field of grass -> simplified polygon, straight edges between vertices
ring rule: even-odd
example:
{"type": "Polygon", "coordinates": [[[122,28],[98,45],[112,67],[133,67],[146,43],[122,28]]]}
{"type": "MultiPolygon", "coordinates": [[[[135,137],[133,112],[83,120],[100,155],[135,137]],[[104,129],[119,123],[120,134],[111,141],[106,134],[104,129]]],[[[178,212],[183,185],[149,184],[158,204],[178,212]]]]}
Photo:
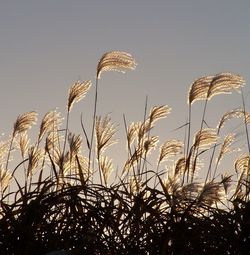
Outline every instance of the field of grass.
{"type": "Polygon", "coordinates": [[[188,93],[188,122],[180,128],[185,132],[185,140],[170,139],[160,144],[159,137],[151,134],[157,123],[171,114],[171,108],[166,105],[155,106],[150,109],[145,105],[144,120],[128,123],[124,115],[124,127],[127,143],[124,153],[128,156],[126,162],[118,169],[115,178],[110,177],[114,171],[112,161],[107,152],[116,141],[117,124],[113,122],[110,115],[98,116],[98,85],[104,72],[111,71],[125,71],[135,69],[136,65],[134,58],[130,54],[123,52],[108,52],[102,56],[97,66],[95,84],[90,81],[77,81],[69,89],[66,115],[64,120],[58,111],[50,111],[41,120],[36,140],[32,142],[29,136],[29,129],[37,122],[37,112],[29,112],[19,115],[16,120],[8,140],[0,142],[0,254],[6,255],[15,254],[46,254],[53,251],[65,251],[65,254],[155,254],[246,254],[250,247],[250,144],[248,134],[250,115],[245,108],[244,95],[242,91],[245,81],[240,75],[225,73],[201,77],[193,82],[188,93]],[[236,109],[231,109],[222,116],[217,126],[212,128],[207,126],[206,120],[207,108],[212,98],[220,94],[242,93],[242,106],[236,109]],[[77,102],[83,99],[90,89],[95,89],[92,129],[86,130],[85,123],[81,120],[82,134],[74,134],[69,128],[71,110],[77,102]],[[203,108],[203,114],[196,132],[192,134],[192,106],[199,103],[203,108]],[[235,157],[233,174],[220,171],[224,156],[235,157]],[[239,133],[244,133],[246,151],[237,149],[237,138],[239,133]],[[241,122],[234,132],[224,132],[224,126],[233,121],[241,122]],[[156,154],[154,163],[149,160],[150,154],[156,154]],[[198,176],[202,169],[206,176],[198,176]],[[11,161],[17,162],[13,169],[11,161]]]}

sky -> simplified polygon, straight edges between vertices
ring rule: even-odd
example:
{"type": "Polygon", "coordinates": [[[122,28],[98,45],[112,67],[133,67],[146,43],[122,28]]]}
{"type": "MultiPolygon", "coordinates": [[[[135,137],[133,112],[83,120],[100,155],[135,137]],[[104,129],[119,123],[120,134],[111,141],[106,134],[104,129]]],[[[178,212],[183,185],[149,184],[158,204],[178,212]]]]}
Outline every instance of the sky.
{"type": "MultiPolygon", "coordinates": [[[[187,96],[191,83],[201,76],[215,74],[226,71],[233,72],[241,75],[248,81],[244,91],[246,106],[250,108],[249,100],[250,60],[250,0],[154,0],[81,0],[45,0],[41,1],[35,0],[0,0],[0,133],[4,133],[3,140],[10,134],[16,117],[21,113],[33,110],[39,112],[39,121],[47,111],[57,108],[65,116],[68,89],[77,80],[90,80],[94,83],[97,63],[102,55],[108,51],[119,50],[131,53],[138,64],[136,69],[125,74],[110,72],[103,74],[99,84],[98,114],[110,113],[115,122],[120,123],[121,140],[124,136],[123,113],[129,122],[143,119],[146,95],[148,98],[148,108],[157,105],[168,104],[172,109],[172,113],[166,120],[162,121],[157,130],[163,140],[181,135],[172,130],[187,122],[187,96]]],[[[93,87],[84,100],[74,106],[71,115],[70,129],[76,133],[81,133],[80,116],[82,112],[87,131],[90,132],[94,92],[93,87]]],[[[208,108],[208,123],[215,124],[223,112],[242,105],[241,96],[235,94],[215,97],[208,108]]],[[[201,104],[197,103],[194,107],[194,123],[199,123],[201,104]]]]}

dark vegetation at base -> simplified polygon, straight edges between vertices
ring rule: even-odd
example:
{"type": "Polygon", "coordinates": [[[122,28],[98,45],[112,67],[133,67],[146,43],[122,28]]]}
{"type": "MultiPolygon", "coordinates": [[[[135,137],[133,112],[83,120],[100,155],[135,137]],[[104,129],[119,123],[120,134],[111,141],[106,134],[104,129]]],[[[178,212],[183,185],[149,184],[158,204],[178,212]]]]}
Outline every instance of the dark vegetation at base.
{"type": "Polygon", "coordinates": [[[48,182],[38,192],[26,193],[19,202],[9,205],[2,203],[3,217],[0,221],[0,254],[42,254],[56,250],[65,250],[69,254],[176,254],[248,254],[250,247],[250,202],[234,201],[234,209],[227,211],[213,208],[197,208],[196,203],[182,201],[180,204],[170,205],[165,196],[161,191],[147,187],[135,196],[128,193],[117,186],[109,188],[97,185],[67,187],[54,192],[49,191],[52,183],[48,182]],[[195,215],[204,209],[204,215],[195,215]],[[150,192],[149,196],[145,199],[146,192],[150,192]],[[166,205],[160,210],[162,204],[166,205]]]}

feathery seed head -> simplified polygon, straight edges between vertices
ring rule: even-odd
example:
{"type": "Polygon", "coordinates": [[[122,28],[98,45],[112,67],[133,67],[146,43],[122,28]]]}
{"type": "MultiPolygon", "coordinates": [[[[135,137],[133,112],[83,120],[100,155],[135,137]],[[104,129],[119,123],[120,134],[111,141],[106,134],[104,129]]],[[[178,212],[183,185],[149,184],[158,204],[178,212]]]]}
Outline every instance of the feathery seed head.
{"type": "Polygon", "coordinates": [[[197,202],[198,205],[212,206],[214,203],[219,202],[222,197],[222,186],[220,183],[210,182],[205,184],[204,185],[198,197],[197,202]]]}
{"type": "Polygon", "coordinates": [[[163,181],[165,187],[168,192],[168,194],[172,195],[173,197],[178,193],[181,186],[181,185],[177,177],[175,176],[168,176],[164,181],[164,183],[163,181]]]}
{"type": "Polygon", "coordinates": [[[224,126],[225,122],[233,118],[237,118],[244,117],[244,113],[243,109],[237,108],[239,109],[236,109],[229,111],[224,114],[220,120],[220,121],[218,125],[218,134],[219,132],[224,126]]]}
{"type": "Polygon", "coordinates": [[[212,81],[214,76],[204,76],[194,81],[190,88],[188,102],[190,105],[196,101],[201,100],[205,100],[207,97],[207,95],[211,81],[212,81]]]}
{"type": "Polygon", "coordinates": [[[62,140],[62,136],[57,131],[53,131],[49,133],[46,138],[45,144],[45,148],[48,153],[51,150],[56,151],[60,151],[60,141],[62,140]]]}
{"type": "Polygon", "coordinates": [[[164,161],[173,156],[175,156],[179,154],[183,148],[183,142],[174,139],[174,140],[167,141],[161,146],[160,150],[160,154],[158,162],[160,163],[160,162],[164,161]]]}
{"type": "Polygon", "coordinates": [[[1,141],[0,144],[0,165],[2,164],[5,157],[7,153],[9,146],[9,141],[4,141],[6,142],[1,141]]]}
{"type": "Polygon", "coordinates": [[[138,136],[139,130],[141,126],[141,123],[139,122],[132,122],[128,128],[127,135],[127,143],[129,148],[133,142],[138,136]]]}
{"type": "Polygon", "coordinates": [[[235,164],[234,163],[236,173],[242,173],[249,172],[250,166],[250,155],[242,155],[240,156],[236,159],[235,164]]]}
{"type": "Polygon", "coordinates": [[[139,191],[141,188],[142,184],[140,180],[135,176],[131,176],[129,179],[129,183],[130,189],[131,194],[136,195],[139,191]]]}
{"type": "Polygon", "coordinates": [[[231,152],[231,146],[233,142],[235,139],[235,135],[230,133],[225,137],[225,138],[221,147],[221,148],[217,161],[218,164],[220,162],[224,155],[231,152]]]}
{"type": "Polygon", "coordinates": [[[69,152],[68,152],[64,154],[60,152],[59,156],[58,154],[57,156],[54,160],[55,164],[59,167],[59,175],[63,177],[67,175],[68,175],[69,171],[71,168],[71,164],[70,159],[69,152]]]}
{"type": "Polygon", "coordinates": [[[218,137],[215,129],[209,128],[205,128],[207,129],[200,130],[197,132],[195,136],[194,147],[204,147],[213,145],[217,141],[218,137]]]}
{"type": "Polygon", "coordinates": [[[88,80],[84,82],[82,82],[78,81],[72,85],[70,89],[69,90],[68,102],[67,107],[69,113],[72,108],[74,103],[77,102],[78,102],[85,97],[86,93],[87,93],[91,86],[91,82],[92,81],[88,80]]]}
{"type": "Polygon", "coordinates": [[[75,166],[75,171],[78,176],[82,175],[83,179],[86,180],[92,176],[93,172],[92,168],[89,167],[89,159],[80,154],[78,155],[77,156],[77,160],[78,164],[71,164],[71,169],[73,165],[74,168],[75,166]]]}
{"type": "Polygon", "coordinates": [[[21,133],[26,131],[31,128],[31,126],[35,124],[37,120],[37,113],[34,111],[30,111],[32,112],[29,112],[19,115],[14,124],[13,134],[13,138],[17,133],[21,133]]]}
{"type": "Polygon", "coordinates": [[[99,79],[101,78],[101,74],[106,71],[115,71],[124,72],[129,69],[133,70],[136,66],[135,59],[128,53],[120,51],[110,51],[112,52],[108,52],[103,55],[100,60],[97,67],[97,78],[99,79]]]}
{"type": "Polygon", "coordinates": [[[245,80],[239,75],[227,72],[225,73],[221,73],[214,76],[210,84],[209,89],[207,95],[208,99],[211,99],[214,95],[223,94],[231,94],[233,90],[239,92],[241,88],[245,85],[245,80]]]}
{"type": "Polygon", "coordinates": [[[123,170],[122,174],[123,173],[128,171],[133,167],[139,162],[143,155],[144,152],[145,154],[145,149],[140,146],[134,151],[134,152],[131,156],[125,163],[125,165],[123,169],[123,170]]]}
{"type": "Polygon", "coordinates": [[[22,158],[24,158],[28,151],[29,147],[29,139],[27,133],[28,132],[22,132],[20,135],[19,142],[18,146],[19,144],[19,146],[22,158]]]}
{"type": "Polygon", "coordinates": [[[145,142],[144,140],[144,146],[143,144],[145,152],[146,153],[150,152],[153,148],[154,150],[156,146],[159,141],[159,137],[157,136],[151,136],[153,137],[149,137],[145,142]]]}
{"type": "Polygon", "coordinates": [[[110,160],[107,156],[101,156],[99,162],[100,168],[102,172],[104,179],[105,184],[107,185],[108,181],[108,179],[113,170],[113,166],[111,158],[110,160]]]}
{"type": "Polygon", "coordinates": [[[71,157],[79,153],[81,148],[82,139],[80,135],[77,135],[77,136],[71,133],[69,133],[68,137],[70,152],[71,157]]]}
{"type": "Polygon", "coordinates": [[[57,131],[62,122],[62,117],[61,117],[59,112],[55,111],[50,111],[46,113],[42,120],[40,127],[39,135],[38,140],[39,141],[41,140],[45,133],[48,133],[53,131],[57,131]]]}
{"type": "Polygon", "coordinates": [[[12,177],[11,173],[7,170],[3,169],[2,165],[0,165],[0,194],[8,187],[12,178],[12,177]]]}
{"type": "Polygon", "coordinates": [[[175,164],[174,171],[174,176],[181,174],[183,174],[185,172],[186,164],[186,159],[185,157],[181,157],[183,158],[178,159],[175,164]]]}
{"type": "Polygon", "coordinates": [[[247,113],[243,111],[245,115],[245,121],[248,125],[250,122],[250,113],[247,113]]]}
{"type": "Polygon", "coordinates": [[[145,120],[142,124],[140,121],[138,128],[138,132],[137,137],[138,135],[138,141],[144,140],[143,139],[149,132],[152,128],[152,126],[150,122],[147,120],[149,119],[145,120]]]}
{"type": "Polygon", "coordinates": [[[227,72],[223,72],[213,76],[205,76],[198,79],[192,84],[189,93],[188,103],[191,105],[194,102],[198,100],[204,100],[211,99],[214,95],[223,94],[231,94],[233,90],[235,90],[239,92],[241,88],[245,85],[245,80],[239,75],[227,72]]]}
{"type": "Polygon", "coordinates": [[[151,110],[149,115],[146,120],[142,123],[138,123],[138,140],[140,141],[154,126],[155,122],[162,118],[164,118],[171,112],[171,108],[166,105],[161,105],[163,106],[154,106],[151,110]]]}
{"type": "Polygon", "coordinates": [[[28,165],[27,174],[28,176],[33,174],[34,170],[36,170],[37,167],[41,158],[43,157],[44,153],[42,149],[41,148],[37,148],[37,147],[32,146],[29,148],[28,155],[29,162],[28,165]]]}
{"type": "Polygon", "coordinates": [[[117,130],[117,126],[113,123],[112,124],[111,117],[108,115],[106,115],[106,116],[102,118],[101,116],[96,117],[96,122],[95,129],[97,148],[97,154],[99,155],[103,152],[110,146],[115,143],[116,143],[116,139],[115,141],[114,136],[117,130]]]}
{"type": "Polygon", "coordinates": [[[157,121],[162,118],[164,118],[171,112],[171,108],[166,105],[161,105],[163,106],[155,106],[151,109],[148,120],[150,122],[151,126],[157,121]]]}

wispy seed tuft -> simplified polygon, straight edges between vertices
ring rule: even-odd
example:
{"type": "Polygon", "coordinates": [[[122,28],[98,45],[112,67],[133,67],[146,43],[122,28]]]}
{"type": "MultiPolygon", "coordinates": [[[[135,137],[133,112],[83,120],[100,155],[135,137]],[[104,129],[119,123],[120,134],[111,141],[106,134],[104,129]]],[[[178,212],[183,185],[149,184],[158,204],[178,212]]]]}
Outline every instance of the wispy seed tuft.
{"type": "Polygon", "coordinates": [[[31,126],[35,124],[37,120],[37,113],[34,111],[30,111],[32,112],[29,112],[19,115],[17,119],[14,124],[13,134],[13,138],[16,134],[24,132],[31,128],[31,126]]]}
{"type": "Polygon", "coordinates": [[[131,70],[135,69],[136,65],[135,59],[128,53],[120,51],[111,51],[113,52],[108,52],[103,55],[98,64],[97,69],[97,78],[99,79],[101,78],[101,74],[106,71],[114,71],[125,72],[126,70],[131,69],[131,70]]]}
{"type": "Polygon", "coordinates": [[[67,107],[69,113],[72,108],[74,103],[77,102],[78,102],[85,97],[86,93],[87,93],[91,86],[91,82],[92,81],[88,80],[84,82],[77,81],[75,84],[73,84],[69,90],[68,102],[67,107]]]}

